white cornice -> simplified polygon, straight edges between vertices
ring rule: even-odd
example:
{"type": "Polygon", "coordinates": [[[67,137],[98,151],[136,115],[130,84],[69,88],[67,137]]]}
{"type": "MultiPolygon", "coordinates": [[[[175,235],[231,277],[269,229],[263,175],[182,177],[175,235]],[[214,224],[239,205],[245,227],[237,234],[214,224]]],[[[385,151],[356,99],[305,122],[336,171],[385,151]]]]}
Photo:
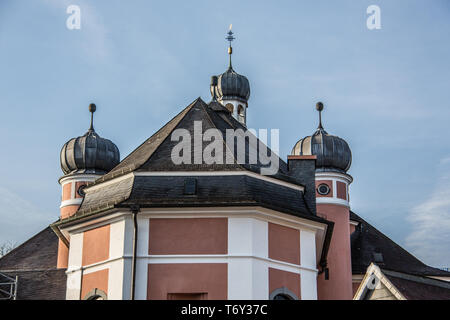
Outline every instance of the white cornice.
{"type": "Polygon", "coordinates": [[[100,177],[101,177],[101,175],[89,174],[73,174],[75,175],[64,176],[60,178],[58,182],[62,185],[63,185],[69,182],[89,182],[94,181],[100,177]]]}
{"type": "Polygon", "coordinates": [[[315,174],[316,178],[322,179],[329,178],[338,180],[342,180],[342,182],[344,182],[348,184],[351,184],[353,181],[353,177],[347,174],[334,172],[316,172],[315,174]]]}
{"type": "Polygon", "coordinates": [[[60,208],[62,208],[67,206],[78,205],[76,206],[80,205],[83,199],[84,198],[74,198],[76,199],[65,200],[61,202],[60,208]]]}
{"type": "Polygon", "coordinates": [[[348,201],[338,198],[330,197],[316,197],[316,204],[332,204],[344,206],[348,208],[350,208],[349,203],[348,201]]]}

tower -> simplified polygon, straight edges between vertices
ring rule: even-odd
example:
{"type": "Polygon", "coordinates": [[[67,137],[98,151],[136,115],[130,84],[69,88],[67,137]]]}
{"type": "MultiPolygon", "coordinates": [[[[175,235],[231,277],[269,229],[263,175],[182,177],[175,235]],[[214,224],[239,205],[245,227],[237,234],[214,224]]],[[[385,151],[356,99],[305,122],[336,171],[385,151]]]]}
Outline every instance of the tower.
{"type": "Polygon", "coordinates": [[[230,43],[235,39],[231,30],[231,25],[226,38],[229,42],[228,52],[229,56],[229,66],[226,72],[218,76],[217,86],[211,86],[210,88],[212,96],[216,98],[223,105],[229,110],[235,119],[236,119],[244,125],[246,125],[246,116],[248,105],[248,100],[250,96],[250,88],[248,79],[246,77],[235,72],[232,66],[232,53],[233,49],[230,43]]]}
{"type": "MultiPolygon", "coordinates": [[[[93,125],[93,116],[96,109],[96,104],[89,104],[89,110],[91,113],[91,120],[89,130],[82,136],[71,139],[63,145],[60,155],[61,167],[64,174],[59,180],[62,190],[62,196],[60,208],[60,219],[65,219],[75,214],[82,202],[84,195],[83,190],[87,183],[92,182],[109,171],[119,163],[120,157],[119,150],[115,144],[109,140],[100,137],[95,131],[93,125]]],[[[57,268],[67,268],[68,258],[68,245],[59,239],[57,268]]]]}
{"type": "Polygon", "coordinates": [[[297,142],[292,151],[292,155],[313,155],[317,156],[315,177],[316,187],[316,199],[317,215],[334,222],[334,228],[328,255],[327,266],[322,266],[323,270],[318,277],[318,299],[352,299],[352,283],[350,237],[350,210],[348,189],[353,179],[347,172],[351,165],[351,151],[346,141],[339,137],[328,134],[324,129],[322,125],[321,113],[324,105],[319,101],[315,107],[319,113],[319,126],[313,135],[305,137],[297,142]]]}

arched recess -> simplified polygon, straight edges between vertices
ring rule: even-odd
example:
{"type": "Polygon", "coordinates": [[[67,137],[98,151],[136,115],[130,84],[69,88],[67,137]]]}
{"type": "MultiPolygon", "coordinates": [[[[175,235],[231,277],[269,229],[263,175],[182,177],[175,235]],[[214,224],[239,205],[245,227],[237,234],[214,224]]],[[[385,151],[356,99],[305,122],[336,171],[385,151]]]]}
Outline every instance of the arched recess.
{"type": "Polygon", "coordinates": [[[289,289],[285,287],[280,287],[282,288],[278,288],[272,291],[269,296],[269,300],[299,300],[297,296],[291,291],[289,289]]]}
{"type": "Polygon", "coordinates": [[[234,105],[230,103],[229,103],[224,106],[233,114],[234,110],[234,105]]]}
{"type": "Polygon", "coordinates": [[[245,122],[245,109],[240,103],[238,106],[238,120],[241,122],[245,122]]]}
{"type": "Polygon", "coordinates": [[[82,299],[85,300],[107,300],[107,294],[103,291],[97,288],[96,288],[92,290],[82,299]]]}

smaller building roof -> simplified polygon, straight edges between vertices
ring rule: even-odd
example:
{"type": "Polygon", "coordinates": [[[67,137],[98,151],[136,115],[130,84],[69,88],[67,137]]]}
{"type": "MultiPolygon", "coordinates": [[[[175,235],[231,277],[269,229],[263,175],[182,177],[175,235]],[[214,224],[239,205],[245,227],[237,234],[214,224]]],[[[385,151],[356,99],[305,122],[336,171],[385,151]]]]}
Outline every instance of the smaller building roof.
{"type": "Polygon", "coordinates": [[[61,300],[65,299],[66,289],[66,279],[65,269],[57,269],[58,242],[58,238],[50,227],[46,228],[10,252],[4,256],[0,258],[0,272],[12,278],[18,276],[17,297],[18,300],[61,300]]]}
{"type": "Polygon", "coordinates": [[[377,264],[372,263],[367,269],[366,273],[354,297],[355,300],[391,300],[395,299],[400,300],[450,300],[450,282],[435,279],[424,276],[413,275],[380,268],[377,264]]]}
{"type": "Polygon", "coordinates": [[[359,223],[351,237],[352,274],[364,274],[369,265],[374,262],[382,268],[385,269],[414,275],[429,276],[439,276],[450,277],[450,272],[428,266],[415,257],[355,213],[350,210],[350,220],[355,221],[359,223]]]}

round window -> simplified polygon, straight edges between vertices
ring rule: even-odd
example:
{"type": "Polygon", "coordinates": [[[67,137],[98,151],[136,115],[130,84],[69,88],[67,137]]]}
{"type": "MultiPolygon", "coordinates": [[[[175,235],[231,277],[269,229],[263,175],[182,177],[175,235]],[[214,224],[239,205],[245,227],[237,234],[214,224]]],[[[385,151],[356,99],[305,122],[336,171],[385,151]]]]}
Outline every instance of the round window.
{"type": "Polygon", "coordinates": [[[87,185],[82,185],[78,188],[77,192],[80,196],[84,197],[85,193],[84,190],[86,186],[87,185]]]}
{"type": "Polygon", "coordinates": [[[330,190],[329,186],[326,184],[320,184],[317,189],[318,193],[321,195],[325,195],[329,194],[330,190]]]}

